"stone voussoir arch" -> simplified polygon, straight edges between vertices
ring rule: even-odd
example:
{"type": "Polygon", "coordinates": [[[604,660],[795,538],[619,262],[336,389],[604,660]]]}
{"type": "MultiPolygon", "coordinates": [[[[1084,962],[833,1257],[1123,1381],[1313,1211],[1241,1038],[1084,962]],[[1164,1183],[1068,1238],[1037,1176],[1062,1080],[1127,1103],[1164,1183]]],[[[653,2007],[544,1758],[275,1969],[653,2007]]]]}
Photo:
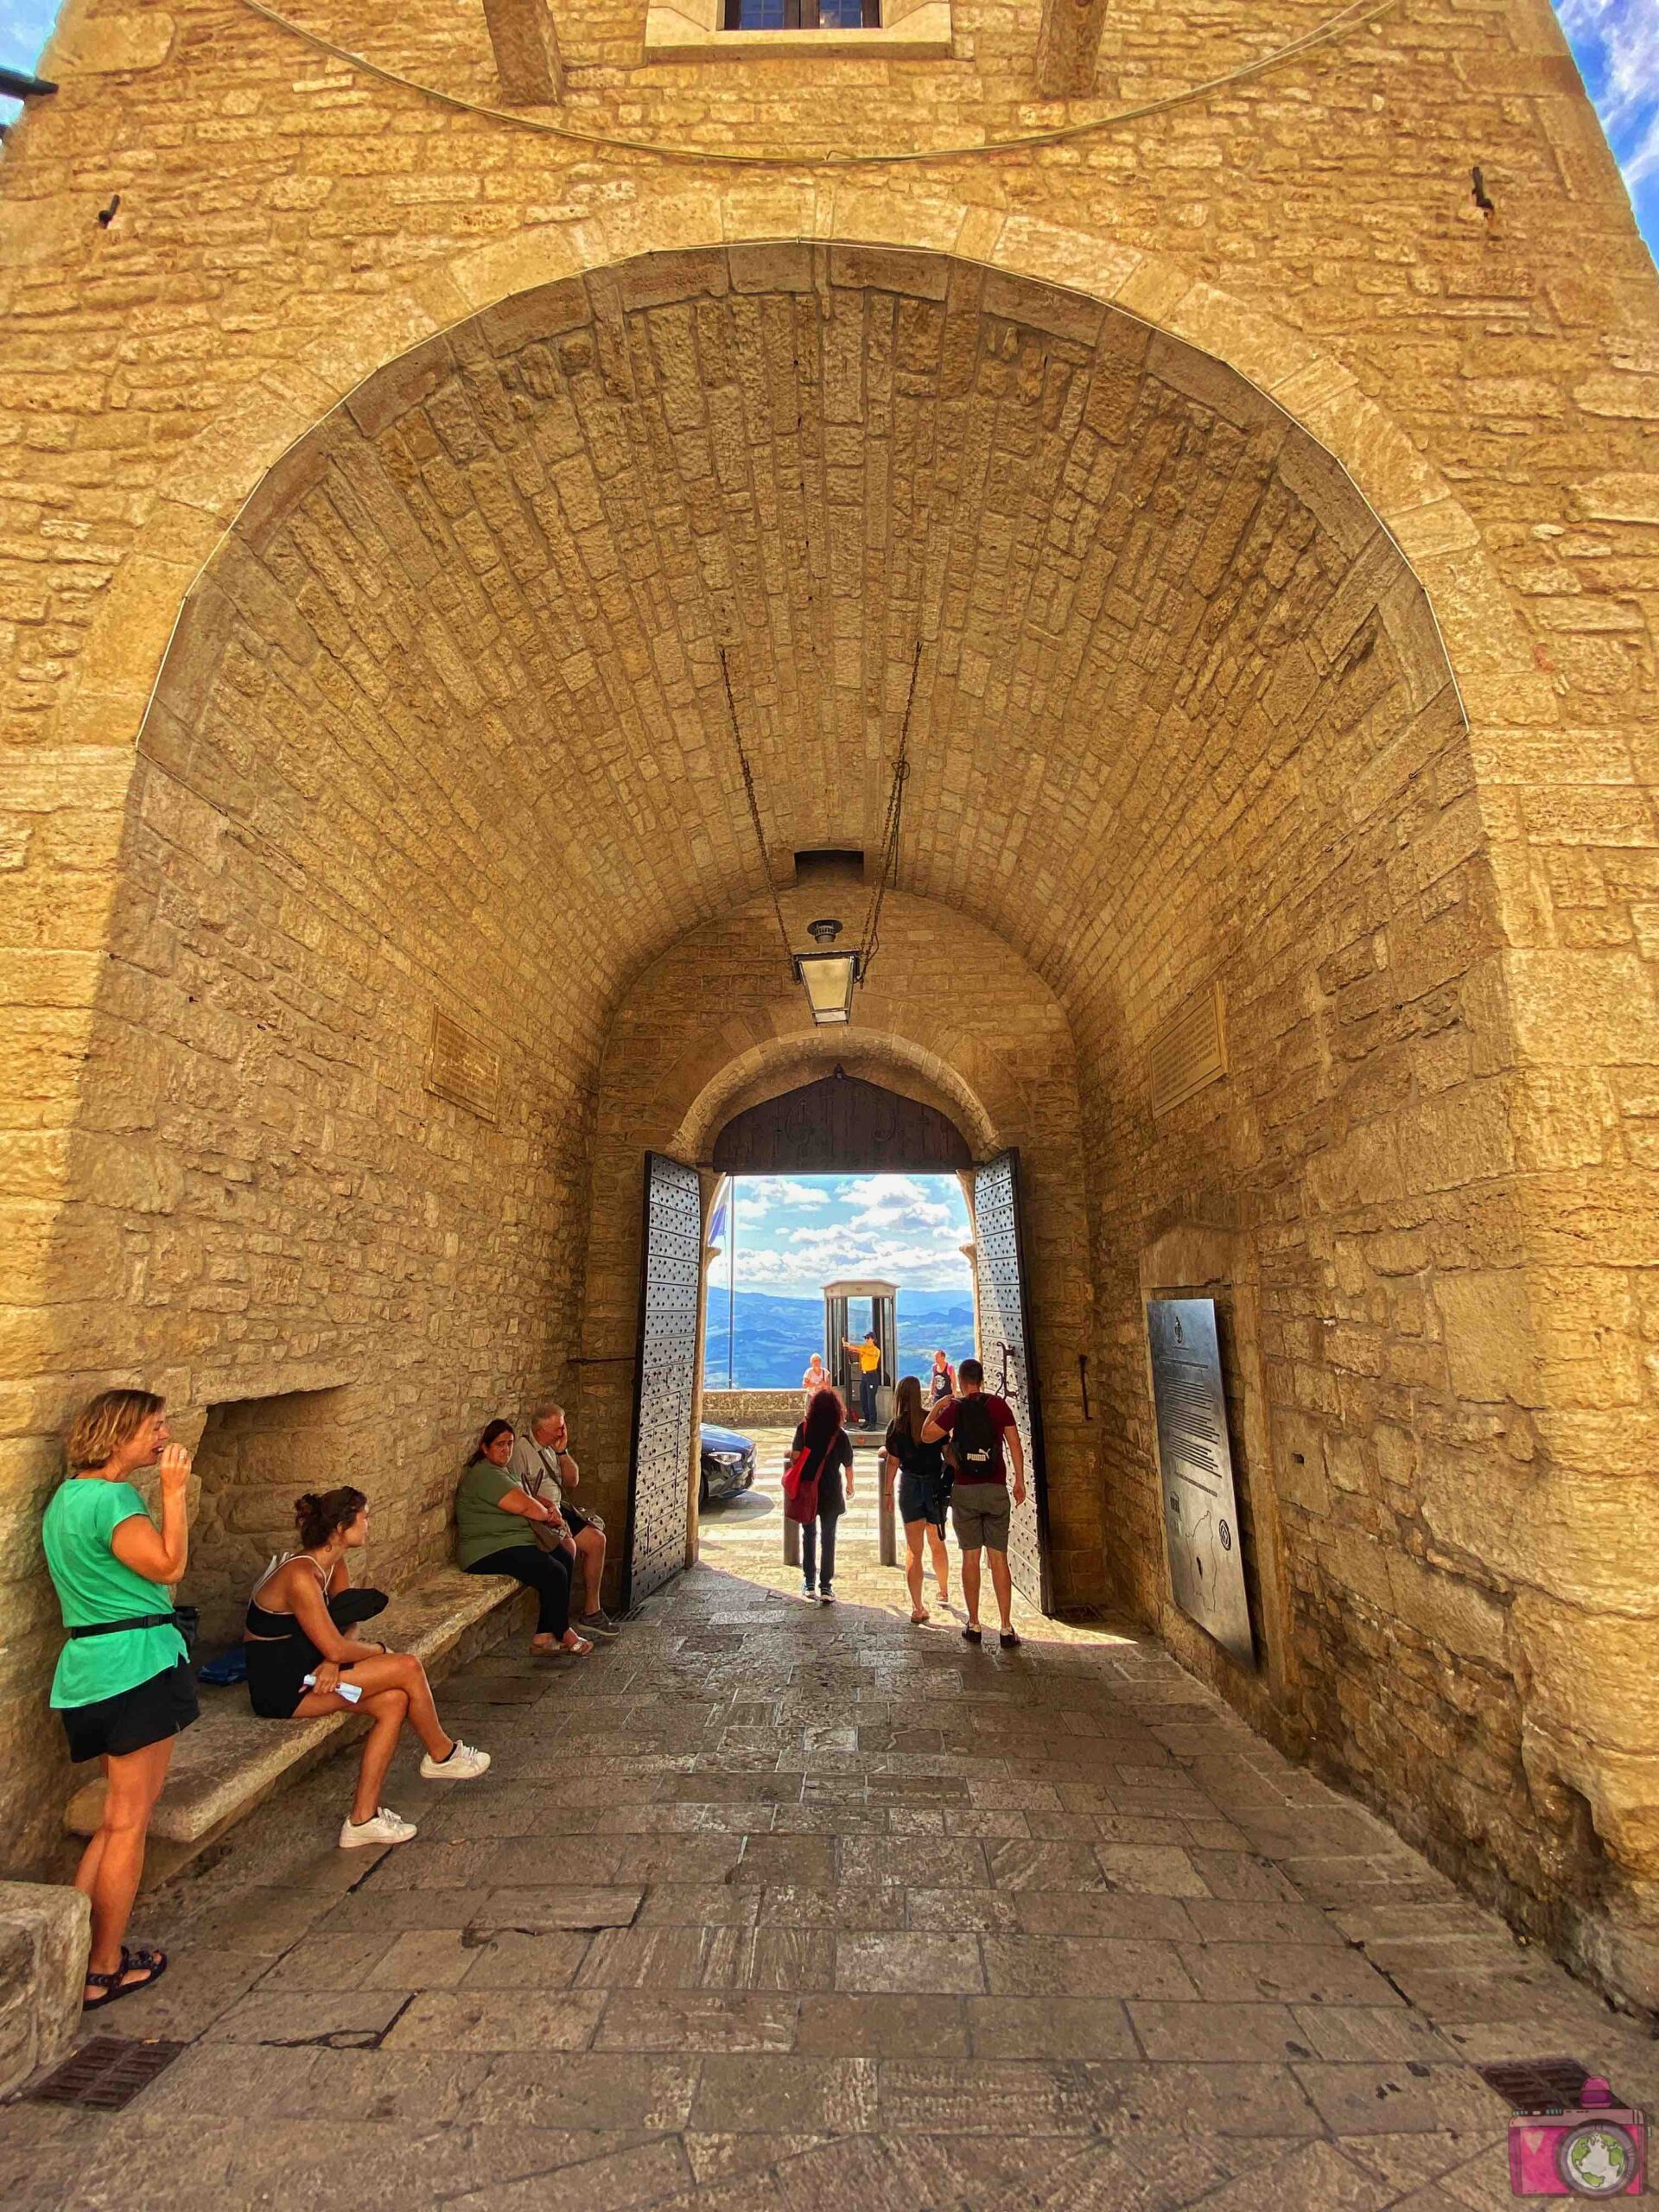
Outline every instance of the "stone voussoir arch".
{"type": "Polygon", "coordinates": [[[677,1128],[670,1148],[684,1160],[707,1160],[720,1130],[735,1114],[842,1068],[847,1074],[918,1099],[944,1113],[961,1131],[976,1156],[984,1159],[1006,1144],[1007,1099],[997,1097],[997,1071],[975,1069],[973,1080],[949,1060],[893,1029],[861,1027],[855,1038],[812,1029],[778,1036],[728,1059],[711,1053],[711,1065],[677,1128]]]}
{"type": "Polygon", "coordinates": [[[866,186],[696,184],[651,202],[648,215],[624,210],[575,223],[547,223],[472,250],[403,289],[343,313],[336,327],[245,399],[240,420],[213,425],[187,447],[157,488],[141,550],[117,572],[75,680],[108,699],[124,695],[140,728],[170,641],[193,588],[271,471],[375,378],[424,343],[539,288],[632,264],[687,257],[719,278],[713,257],[733,247],[806,244],[958,260],[1113,308],[1217,362],[1261,394],[1333,463],[1332,493],[1357,494],[1390,537],[1422,589],[1465,699],[1471,676],[1501,690],[1507,720],[1541,680],[1467,508],[1381,405],[1361,391],[1353,372],[1304,334],[1199,278],[1171,257],[1119,245],[1105,236],[934,194],[899,197],[866,186]]]}

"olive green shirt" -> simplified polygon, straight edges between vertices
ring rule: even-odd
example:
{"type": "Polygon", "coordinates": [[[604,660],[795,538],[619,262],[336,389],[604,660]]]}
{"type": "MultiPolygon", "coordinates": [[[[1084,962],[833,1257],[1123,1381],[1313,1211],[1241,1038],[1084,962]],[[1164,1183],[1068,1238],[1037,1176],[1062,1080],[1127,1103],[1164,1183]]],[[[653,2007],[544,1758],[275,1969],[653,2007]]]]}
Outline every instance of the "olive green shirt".
{"type": "Polygon", "coordinates": [[[518,1487],[507,1470],[480,1456],[468,1464],[458,1488],[455,1503],[459,1564],[467,1568],[501,1550],[533,1542],[525,1517],[503,1511],[497,1501],[518,1487]]]}

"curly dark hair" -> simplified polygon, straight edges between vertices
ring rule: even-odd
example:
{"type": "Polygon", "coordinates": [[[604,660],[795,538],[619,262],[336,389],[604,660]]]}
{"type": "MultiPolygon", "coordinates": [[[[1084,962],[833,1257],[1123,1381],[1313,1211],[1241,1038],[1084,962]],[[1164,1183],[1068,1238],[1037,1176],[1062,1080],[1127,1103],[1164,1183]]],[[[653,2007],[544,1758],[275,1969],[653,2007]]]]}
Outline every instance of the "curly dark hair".
{"type": "Polygon", "coordinates": [[[306,1493],[295,1501],[295,1518],[303,1548],[315,1550],[328,1543],[340,1529],[348,1527],[369,1503],[365,1494],[354,1487],[342,1486],[321,1494],[306,1493]]]}

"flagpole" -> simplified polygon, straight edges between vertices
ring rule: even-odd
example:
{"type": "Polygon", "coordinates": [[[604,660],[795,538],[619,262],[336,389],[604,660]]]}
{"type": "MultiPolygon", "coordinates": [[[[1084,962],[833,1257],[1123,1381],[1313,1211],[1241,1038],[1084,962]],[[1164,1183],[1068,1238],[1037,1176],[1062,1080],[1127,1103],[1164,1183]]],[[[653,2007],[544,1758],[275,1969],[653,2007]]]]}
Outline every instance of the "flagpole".
{"type": "Polygon", "coordinates": [[[728,1264],[728,1390],[734,1389],[734,1287],[737,1218],[737,1195],[734,1177],[731,1183],[728,1264]]]}

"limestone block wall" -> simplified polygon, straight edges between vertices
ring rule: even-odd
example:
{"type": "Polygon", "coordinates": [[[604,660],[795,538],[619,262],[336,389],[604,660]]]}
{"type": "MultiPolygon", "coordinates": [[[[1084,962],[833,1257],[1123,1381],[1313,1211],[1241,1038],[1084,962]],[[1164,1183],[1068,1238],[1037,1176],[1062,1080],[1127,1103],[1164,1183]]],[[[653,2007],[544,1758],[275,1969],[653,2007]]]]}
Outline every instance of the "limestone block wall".
{"type": "Polygon", "coordinates": [[[793,1427],[801,1418],[802,1399],[799,1391],[729,1389],[704,1388],[702,1399],[703,1421],[741,1432],[758,1427],[793,1427]]]}
{"type": "MultiPolygon", "coordinates": [[[[1154,1601],[1147,1402],[1131,1324],[1144,1256],[1196,1211],[1216,1217],[1256,1291],[1306,1722],[1329,1756],[1462,1869],[1630,1986],[1658,1987],[1643,1901],[1658,1873],[1653,1557],[1654,596],[1659,289],[1545,0],[1464,11],[1407,0],[1361,34],[1179,109],[1051,149],[830,170],[817,156],[997,137],[1223,74],[1322,11],[1291,0],[1268,16],[1114,5],[1093,101],[1032,105],[1037,11],[955,0],[950,59],[649,65],[634,0],[578,0],[559,21],[577,128],[790,153],[785,167],[734,172],[522,132],[351,70],[225,0],[150,10],[71,0],[46,66],[65,87],[11,133],[0,162],[0,728],[7,750],[0,884],[8,1300],[0,1328],[8,1741],[34,1744],[49,1645],[33,1533],[68,1404],[111,1375],[160,1376],[190,1408],[297,1389],[359,1389],[354,1422],[390,1403],[401,1560],[436,1537],[442,1476],[474,1419],[550,1379],[574,1332],[596,1070],[621,996],[674,940],[753,891],[712,648],[733,645],[773,846],[878,842],[885,765],[917,635],[930,644],[917,738],[929,828],[906,887],[976,915],[1040,971],[1071,1024],[1084,1097],[1108,1472],[1091,1572],[1154,1601]],[[1145,1044],[1208,963],[1235,1007],[1232,1081],[1157,1122],[1144,1103],[1145,1044]],[[425,1088],[435,1011],[503,1052],[495,1121],[425,1088]],[[1444,639],[1468,738],[1426,654],[1420,589],[1444,639]],[[1147,840],[1187,857],[1191,881],[1166,880],[1147,840]]],[[[323,0],[306,18],[415,77],[493,102],[481,16],[435,1],[323,0]]]]}
{"type": "MultiPolygon", "coordinates": [[[[957,912],[899,893],[884,905],[880,954],[846,1029],[814,1030],[783,955],[772,906],[764,897],[688,935],[637,981],[620,1005],[606,1051],[597,1093],[579,1396],[585,1484],[596,1464],[608,1524],[622,1527],[638,1307],[642,1161],[648,1149],[702,1163],[725,1121],[745,1106],[826,1073],[832,1066],[924,1099],[955,1118],[981,1159],[1012,1144],[1020,1151],[1035,1363],[1043,1408],[1056,1587],[1061,1604],[1086,1605],[1103,1596],[1104,1532],[1091,1437],[1083,1420],[1076,1357],[1090,1339],[1084,1201],[1076,1073],[1069,1027],[1052,994],[1002,941],[957,912]]],[[[829,911],[857,928],[867,894],[836,899],[820,887],[785,892],[784,916],[802,944],[806,920],[829,911]]]]}

